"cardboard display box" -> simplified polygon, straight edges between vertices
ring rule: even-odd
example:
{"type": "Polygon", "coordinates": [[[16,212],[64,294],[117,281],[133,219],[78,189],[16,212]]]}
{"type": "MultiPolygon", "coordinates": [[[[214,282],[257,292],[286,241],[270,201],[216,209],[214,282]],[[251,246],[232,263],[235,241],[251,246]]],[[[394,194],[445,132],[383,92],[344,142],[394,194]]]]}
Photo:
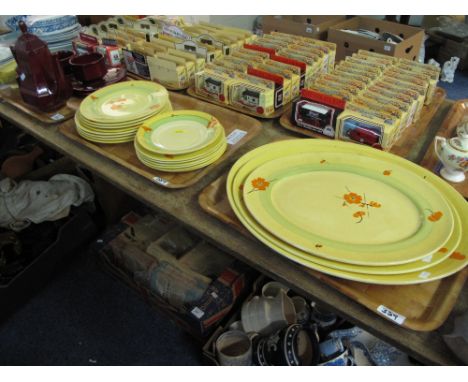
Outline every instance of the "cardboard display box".
{"type": "Polygon", "coordinates": [[[417,59],[424,39],[424,29],[413,27],[392,22],[359,16],[331,26],[328,32],[328,41],[336,43],[337,45],[336,62],[340,61],[356,52],[360,49],[371,51],[399,58],[404,58],[413,61],[417,59]],[[388,32],[403,38],[404,40],[397,44],[388,43],[384,41],[369,38],[342,31],[344,29],[348,29],[352,30],[363,29],[378,33],[388,32]]]}
{"type": "Polygon", "coordinates": [[[325,16],[319,15],[309,16],[305,15],[297,16],[267,16],[263,16],[263,33],[265,34],[274,31],[309,37],[322,40],[327,40],[327,33],[330,27],[345,20],[347,16],[337,16],[329,15],[325,16]]]}

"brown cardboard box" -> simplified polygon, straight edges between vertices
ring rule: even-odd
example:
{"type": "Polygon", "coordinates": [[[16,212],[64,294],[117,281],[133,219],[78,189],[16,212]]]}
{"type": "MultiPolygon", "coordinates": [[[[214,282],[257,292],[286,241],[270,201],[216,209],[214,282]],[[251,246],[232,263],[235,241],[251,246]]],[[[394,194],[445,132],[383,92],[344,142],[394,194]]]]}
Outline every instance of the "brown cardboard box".
{"type": "Polygon", "coordinates": [[[330,15],[324,16],[320,15],[308,16],[304,15],[298,16],[269,16],[265,15],[263,18],[263,33],[268,33],[275,31],[308,37],[317,39],[326,40],[328,29],[333,25],[346,19],[346,16],[336,16],[330,15]]]}
{"type": "Polygon", "coordinates": [[[328,41],[333,42],[337,44],[336,62],[340,61],[361,49],[372,51],[383,54],[400,58],[405,58],[413,61],[417,59],[424,37],[424,29],[413,27],[392,22],[359,16],[331,26],[328,33],[328,41]],[[395,44],[386,43],[385,41],[376,40],[342,31],[342,29],[349,29],[353,30],[360,29],[364,29],[379,33],[388,32],[397,35],[405,39],[401,43],[395,44]]]}

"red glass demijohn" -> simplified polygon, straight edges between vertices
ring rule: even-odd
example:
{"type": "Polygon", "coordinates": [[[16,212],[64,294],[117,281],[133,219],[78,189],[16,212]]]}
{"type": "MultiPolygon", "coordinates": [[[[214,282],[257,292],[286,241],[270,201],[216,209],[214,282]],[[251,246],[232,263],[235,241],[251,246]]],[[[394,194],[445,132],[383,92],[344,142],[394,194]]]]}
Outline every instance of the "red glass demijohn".
{"type": "Polygon", "coordinates": [[[51,54],[46,43],[33,34],[27,32],[27,25],[21,20],[19,24],[22,34],[17,40],[14,47],[10,47],[17,63],[17,80],[21,96],[25,103],[29,104],[36,107],[40,110],[46,112],[55,110],[64,105],[67,100],[72,94],[72,89],[70,81],[64,74],[57,54],[51,54]]]}

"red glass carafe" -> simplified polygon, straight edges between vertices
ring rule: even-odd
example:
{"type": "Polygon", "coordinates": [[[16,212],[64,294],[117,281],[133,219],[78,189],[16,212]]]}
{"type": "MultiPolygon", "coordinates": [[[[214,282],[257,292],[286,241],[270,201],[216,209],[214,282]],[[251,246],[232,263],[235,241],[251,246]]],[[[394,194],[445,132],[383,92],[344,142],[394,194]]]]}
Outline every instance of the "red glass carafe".
{"type": "Polygon", "coordinates": [[[19,87],[20,93],[24,102],[46,112],[53,111],[64,105],[67,100],[72,94],[72,89],[70,81],[64,74],[63,70],[59,62],[57,54],[51,54],[46,43],[33,34],[27,32],[27,25],[21,20],[19,24],[22,34],[17,40],[14,47],[10,47],[17,63],[17,80],[19,87]]]}

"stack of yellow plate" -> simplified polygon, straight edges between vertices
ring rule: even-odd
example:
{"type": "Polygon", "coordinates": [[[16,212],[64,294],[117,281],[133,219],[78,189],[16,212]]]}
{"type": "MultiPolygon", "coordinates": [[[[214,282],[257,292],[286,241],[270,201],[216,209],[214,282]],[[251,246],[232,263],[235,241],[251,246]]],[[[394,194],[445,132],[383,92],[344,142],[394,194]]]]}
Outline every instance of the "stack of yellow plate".
{"type": "Polygon", "coordinates": [[[302,139],[276,142],[258,148],[242,156],[230,170],[227,182],[227,192],[231,206],[240,220],[251,233],[278,253],[306,267],[331,275],[351,280],[378,284],[401,285],[428,282],[448,276],[464,268],[468,263],[468,204],[459,193],[439,177],[407,160],[385,152],[344,142],[302,139]]]}
{"type": "Polygon", "coordinates": [[[133,141],[138,128],[145,120],[158,114],[172,110],[167,90],[160,85],[149,81],[128,81],[107,86],[91,94],[84,99],[75,115],[76,128],[79,135],[88,140],[99,143],[120,143],[133,141]]]}
{"type": "Polygon", "coordinates": [[[158,170],[170,172],[178,172],[191,171],[205,167],[214,162],[222,156],[226,149],[227,145],[224,128],[216,118],[209,114],[192,110],[179,110],[162,114],[145,121],[136,134],[134,143],[137,156],[140,161],[147,166],[158,170]]]}

